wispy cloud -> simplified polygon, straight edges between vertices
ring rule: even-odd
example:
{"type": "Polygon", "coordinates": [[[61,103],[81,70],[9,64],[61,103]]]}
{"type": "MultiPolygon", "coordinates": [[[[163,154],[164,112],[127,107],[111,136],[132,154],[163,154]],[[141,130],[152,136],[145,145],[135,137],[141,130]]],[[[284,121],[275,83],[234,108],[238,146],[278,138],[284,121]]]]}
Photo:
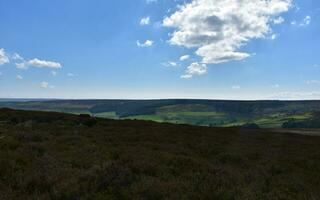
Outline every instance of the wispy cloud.
{"type": "Polygon", "coordinates": [[[51,88],[49,89],[53,89],[56,87],[54,86],[49,84],[48,82],[44,81],[40,83],[40,87],[46,89],[51,88]]]}
{"type": "Polygon", "coordinates": [[[18,75],[15,77],[19,80],[22,80],[24,78],[20,75],[18,75]]]}
{"type": "Polygon", "coordinates": [[[138,40],[136,43],[138,47],[149,47],[153,45],[154,43],[154,41],[150,40],[146,40],[146,41],[142,43],[138,40]]]}
{"type": "Polygon", "coordinates": [[[171,61],[169,61],[161,64],[164,66],[169,67],[177,67],[178,65],[178,63],[171,61]]]}
{"type": "Polygon", "coordinates": [[[48,88],[49,84],[50,83],[44,81],[40,83],[40,87],[44,88],[48,88]]]}
{"type": "Polygon", "coordinates": [[[142,26],[151,24],[150,23],[150,17],[145,17],[140,20],[140,25],[142,26]]]}
{"type": "Polygon", "coordinates": [[[189,59],[190,57],[190,55],[184,55],[180,57],[180,61],[185,61],[189,59]]]}
{"type": "Polygon", "coordinates": [[[280,16],[280,17],[274,19],[273,22],[275,24],[281,24],[285,21],[283,17],[280,16]]]}
{"type": "Polygon", "coordinates": [[[276,34],[272,34],[270,38],[272,40],[273,40],[277,39],[278,35],[276,34]]]}
{"type": "Polygon", "coordinates": [[[17,53],[14,53],[11,57],[11,59],[16,60],[24,60],[24,58],[17,53]]]}
{"type": "Polygon", "coordinates": [[[9,58],[7,54],[4,49],[0,49],[0,65],[2,65],[10,62],[9,58]]]}
{"type": "Polygon", "coordinates": [[[292,20],[291,25],[303,27],[304,26],[308,26],[311,22],[311,16],[307,15],[308,16],[305,16],[303,20],[301,22],[293,21],[292,20]]]}

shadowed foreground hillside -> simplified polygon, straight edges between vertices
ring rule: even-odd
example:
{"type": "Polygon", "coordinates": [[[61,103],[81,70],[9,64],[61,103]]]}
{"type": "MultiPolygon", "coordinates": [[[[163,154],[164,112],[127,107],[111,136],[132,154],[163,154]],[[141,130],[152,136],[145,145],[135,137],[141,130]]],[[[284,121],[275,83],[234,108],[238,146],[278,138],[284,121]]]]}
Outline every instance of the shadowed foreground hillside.
{"type": "Polygon", "coordinates": [[[269,130],[250,130],[231,128],[218,128],[198,127],[183,125],[163,124],[141,121],[94,119],[86,115],[78,116],[64,114],[0,109],[0,200],[29,199],[145,199],[303,199],[320,199],[320,137],[315,137],[273,132],[269,130]]]}

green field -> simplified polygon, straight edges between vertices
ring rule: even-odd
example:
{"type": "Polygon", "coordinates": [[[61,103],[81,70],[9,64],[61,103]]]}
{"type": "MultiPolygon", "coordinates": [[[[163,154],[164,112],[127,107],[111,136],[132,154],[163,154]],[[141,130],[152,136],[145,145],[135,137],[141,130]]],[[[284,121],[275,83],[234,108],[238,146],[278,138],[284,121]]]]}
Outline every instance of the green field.
{"type": "Polygon", "coordinates": [[[132,119],[179,124],[187,124],[203,126],[228,127],[254,123],[263,128],[279,128],[285,123],[291,120],[302,121],[312,119],[312,113],[320,110],[320,101],[234,101],[196,100],[57,100],[53,101],[41,101],[19,102],[0,102],[0,107],[6,107],[16,109],[28,110],[51,111],[75,114],[89,114],[96,117],[115,119],[132,119]]]}
{"type": "Polygon", "coordinates": [[[116,114],[116,112],[105,112],[101,113],[97,113],[93,115],[96,117],[104,118],[111,119],[119,119],[119,118],[116,114]]]}

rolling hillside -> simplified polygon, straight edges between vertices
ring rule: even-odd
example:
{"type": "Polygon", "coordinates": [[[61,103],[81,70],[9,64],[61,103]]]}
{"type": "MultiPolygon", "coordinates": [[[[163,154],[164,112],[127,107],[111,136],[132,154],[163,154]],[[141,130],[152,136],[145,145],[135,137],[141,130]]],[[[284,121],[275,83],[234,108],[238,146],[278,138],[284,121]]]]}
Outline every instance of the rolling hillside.
{"type": "Polygon", "coordinates": [[[6,107],[16,109],[62,112],[76,114],[90,114],[94,116],[115,119],[138,119],[181,124],[188,124],[204,126],[211,126],[224,127],[237,126],[249,123],[255,123],[264,128],[279,128],[285,123],[294,120],[298,122],[311,119],[315,111],[320,111],[320,101],[235,101],[213,100],[188,100],[178,99],[176,100],[51,100],[41,101],[37,100],[31,101],[0,101],[0,107],[6,107]]]}

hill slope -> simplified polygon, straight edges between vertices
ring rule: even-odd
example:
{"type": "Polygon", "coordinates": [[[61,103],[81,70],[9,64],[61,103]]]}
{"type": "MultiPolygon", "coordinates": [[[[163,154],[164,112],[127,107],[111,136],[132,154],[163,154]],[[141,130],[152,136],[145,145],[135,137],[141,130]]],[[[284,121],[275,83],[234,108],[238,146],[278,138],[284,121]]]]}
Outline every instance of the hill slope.
{"type": "Polygon", "coordinates": [[[269,199],[320,199],[320,137],[314,137],[274,133],[269,130],[250,130],[231,128],[213,128],[182,125],[164,124],[142,121],[94,119],[84,115],[80,116],[56,113],[19,111],[0,109],[0,199],[106,199],[269,199]]]}
{"type": "Polygon", "coordinates": [[[95,116],[116,119],[138,119],[181,124],[190,124],[194,125],[227,127],[241,125],[248,123],[255,123],[264,128],[279,128],[286,122],[294,120],[297,122],[310,119],[314,111],[320,111],[320,101],[236,101],[214,100],[199,100],[173,99],[171,100],[69,100],[23,101],[18,101],[0,102],[0,107],[9,107],[15,109],[50,111],[62,112],[75,114],[84,113],[90,114],[95,116]]]}

